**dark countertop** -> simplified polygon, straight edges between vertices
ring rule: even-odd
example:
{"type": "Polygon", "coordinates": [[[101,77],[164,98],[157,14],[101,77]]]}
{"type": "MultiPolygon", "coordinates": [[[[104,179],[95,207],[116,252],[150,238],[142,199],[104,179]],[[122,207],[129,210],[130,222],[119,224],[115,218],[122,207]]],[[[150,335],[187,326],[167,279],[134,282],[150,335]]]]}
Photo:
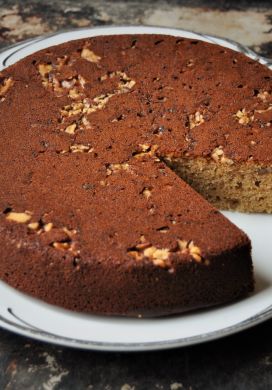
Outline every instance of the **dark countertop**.
{"type": "MultiPolygon", "coordinates": [[[[37,342],[0,329],[0,390],[18,390],[22,389],[37,390],[80,389],[127,390],[180,390],[233,390],[237,389],[246,390],[272,390],[272,319],[252,329],[224,339],[190,347],[158,352],[138,353],[103,353],[75,350],[37,342]]],[[[217,1],[200,0],[122,1],[54,0],[41,1],[35,0],[18,1],[12,0],[0,0],[0,47],[34,36],[66,28],[113,24],[137,24],[160,25],[183,28],[228,37],[247,45],[260,54],[272,58],[272,7],[271,0],[217,1]]]]}
{"type": "Polygon", "coordinates": [[[174,349],[168,351],[141,353],[105,353],[76,350],[49,345],[32,341],[5,331],[0,332],[0,388],[7,390],[19,390],[23,389],[36,390],[68,389],[75,390],[87,389],[108,390],[204,390],[272,390],[272,343],[271,330],[272,320],[247,331],[221,340],[186,348],[174,349]]]}

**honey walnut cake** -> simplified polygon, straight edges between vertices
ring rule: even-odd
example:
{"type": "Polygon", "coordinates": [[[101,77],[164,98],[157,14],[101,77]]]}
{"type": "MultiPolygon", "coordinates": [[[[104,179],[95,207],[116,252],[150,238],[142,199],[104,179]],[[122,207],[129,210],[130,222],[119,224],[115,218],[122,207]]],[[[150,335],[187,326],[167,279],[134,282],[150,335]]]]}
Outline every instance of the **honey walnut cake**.
{"type": "Polygon", "coordinates": [[[14,287],[52,304],[82,312],[136,316],[159,316],[224,303],[245,296],[254,289],[250,242],[245,234],[225,218],[215,207],[253,212],[272,212],[272,157],[272,73],[262,65],[234,51],[199,41],[159,35],[100,36],[99,37],[68,42],[33,54],[1,72],[0,103],[1,126],[0,161],[0,249],[0,278],[14,287]]]}

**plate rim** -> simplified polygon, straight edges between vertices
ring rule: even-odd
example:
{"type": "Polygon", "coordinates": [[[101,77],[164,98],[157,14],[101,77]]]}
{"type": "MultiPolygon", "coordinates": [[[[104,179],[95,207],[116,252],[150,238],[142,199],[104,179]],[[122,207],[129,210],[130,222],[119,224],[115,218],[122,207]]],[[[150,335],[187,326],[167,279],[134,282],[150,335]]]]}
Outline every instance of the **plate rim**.
{"type": "MultiPolygon", "coordinates": [[[[37,340],[63,346],[90,350],[118,352],[135,352],[160,350],[183,347],[189,346],[223,338],[243,331],[270,319],[272,316],[272,304],[266,308],[250,317],[233,325],[217,330],[193,336],[169,340],[149,342],[108,342],[84,340],[58,335],[32,326],[27,327],[24,325],[20,325],[0,315],[0,327],[12,331],[17,334],[25,336],[37,340]]],[[[8,308],[8,312],[16,318],[23,322],[20,318],[14,315],[12,309],[8,308]]]]}
{"type": "MultiPolygon", "coordinates": [[[[272,304],[261,311],[233,325],[206,333],[199,334],[197,335],[169,340],[146,342],[106,342],[86,340],[82,340],[54,334],[27,324],[23,324],[22,320],[14,315],[11,308],[7,308],[9,314],[13,315],[17,320],[21,321],[22,325],[0,315],[0,327],[13,332],[17,334],[37,340],[54,344],[76,348],[94,350],[107,351],[130,352],[153,350],[160,350],[181,347],[203,343],[225,337],[239,332],[272,318],[272,304]]],[[[204,34],[184,29],[174,28],[163,26],[127,25],[116,25],[112,26],[100,26],[70,29],[64,29],[51,33],[28,39],[0,49],[1,68],[6,67],[5,62],[14,54],[28,46],[41,42],[49,38],[66,33],[85,31],[102,30],[112,31],[112,35],[117,33],[113,31],[123,27],[132,30],[130,34],[136,34],[135,30],[145,29],[149,29],[151,34],[153,29],[160,29],[162,35],[167,35],[167,31],[177,32],[177,36],[182,36],[182,33],[193,33],[198,38],[207,40],[211,43],[219,44],[218,41],[228,43],[234,46],[236,50],[260,62],[265,65],[270,66],[270,61],[260,56],[245,46],[232,40],[212,35],[204,34]],[[4,56],[6,52],[10,52],[6,59],[4,56]]]]}
{"type": "MultiPolygon", "coordinates": [[[[151,25],[131,24],[123,24],[119,25],[96,26],[88,27],[83,27],[68,29],[63,28],[57,31],[41,35],[34,37],[12,44],[0,49],[0,57],[7,51],[11,50],[12,48],[16,48],[15,52],[10,53],[13,54],[21,49],[34,43],[37,43],[52,37],[62,34],[73,32],[89,31],[98,30],[116,30],[120,28],[132,29],[141,29],[143,28],[148,30],[159,29],[162,31],[175,31],[180,34],[181,32],[194,34],[197,38],[203,38],[209,41],[209,43],[212,43],[220,45],[217,41],[225,42],[230,44],[238,51],[255,60],[256,60],[272,69],[272,60],[268,58],[262,56],[258,54],[245,45],[242,44],[229,38],[225,38],[220,36],[202,33],[186,29],[171,27],[155,25],[151,25]]],[[[167,35],[168,34],[163,32],[159,34],[167,35]]],[[[5,67],[5,64],[2,65],[5,67]]]]}

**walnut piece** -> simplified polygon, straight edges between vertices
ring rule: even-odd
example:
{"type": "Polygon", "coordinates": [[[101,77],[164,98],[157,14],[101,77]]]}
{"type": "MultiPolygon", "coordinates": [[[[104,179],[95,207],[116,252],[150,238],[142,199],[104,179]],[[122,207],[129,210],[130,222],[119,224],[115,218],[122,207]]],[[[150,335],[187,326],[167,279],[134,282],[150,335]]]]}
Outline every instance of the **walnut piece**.
{"type": "Polygon", "coordinates": [[[14,81],[10,78],[5,78],[0,85],[0,97],[4,96],[6,93],[14,83],[14,81]]]}
{"type": "Polygon", "coordinates": [[[246,125],[254,120],[254,115],[250,115],[250,111],[249,113],[244,107],[242,110],[238,110],[235,115],[236,119],[237,119],[239,124],[246,125]]]}
{"type": "Polygon", "coordinates": [[[76,75],[75,77],[62,80],[60,76],[61,69],[64,65],[68,65],[72,64],[68,61],[68,57],[65,56],[61,58],[58,58],[56,63],[54,65],[50,63],[50,64],[43,63],[38,65],[38,70],[41,76],[43,86],[47,89],[51,89],[55,92],[56,96],[60,96],[67,95],[72,99],[76,99],[83,95],[81,90],[85,88],[84,87],[86,80],[80,75],[76,75]]]}
{"type": "Polygon", "coordinates": [[[167,248],[158,248],[147,242],[143,236],[141,236],[141,242],[134,247],[129,250],[128,254],[133,257],[137,260],[143,260],[144,257],[148,258],[152,261],[154,265],[159,266],[163,268],[169,268],[170,264],[169,261],[169,257],[171,253],[178,253],[191,256],[196,262],[201,262],[206,265],[210,265],[210,261],[206,259],[203,259],[200,248],[194,244],[192,240],[188,241],[184,240],[177,240],[177,249],[171,250],[167,248]]]}
{"type": "Polygon", "coordinates": [[[51,231],[53,227],[53,223],[50,222],[50,223],[45,224],[43,228],[45,232],[47,232],[51,231]]]}
{"type": "Polygon", "coordinates": [[[89,145],[79,144],[75,144],[71,146],[70,147],[70,151],[73,153],[89,153],[93,151],[93,148],[88,144],[89,145]]]}
{"type": "Polygon", "coordinates": [[[115,93],[106,93],[108,94],[103,94],[98,96],[93,99],[94,103],[87,109],[87,113],[89,114],[95,112],[104,108],[108,102],[111,97],[115,95],[115,93]]]}
{"type": "Polygon", "coordinates": [[[80,250],[78,249],[76,249],[76,244],[73,242],[68,242],[64,241],[66,242],[53,242],[52,246],[56,249],[62,251],[67,251],[69,254],[69,252],[74,256],[79,256],[80,254],[80,250]]]}
{"type": "Polygon", "coordinates": [[[151,190],[147,188],[143,188],[145,189],[142,191],[143,196],[147,199],[149,199],[151,196],[151,190]]]}
{"type": "Polygon", "coordinates": [[[68,242],[55,242],[52,244],[54,248],[60,250],[65,251],[63,250],[68,250],[70,246],[68,242]]]}
{"type": "MultiPolygon", "coordinates": [[[[22,212],[17,212],[11,211],[6,215],[6,219],[10,221],[24,224],[28,222],[27,227],[32,230],[38,235],[43,234],[49,234],[54,227],[52,221],[44,224],[42,221],[38,222],[32,222],[28,223],[32,217],[32,213],[28,211],[22,212]]],[[[63,241],[56,241],[51,244],[53,248],[64,251],[67,250],[75,256],[79,256],[81,250],[77,249],[77,244],[73,241],[74,235],[78,232],[74,229],[69,229],[66,227],[61,228],[57,228],[57,230],[61,230],[65,233],[66,237],[63,241]]]]}
{"type": "Polygon", "coordinates": [[[123,93],[128,92],[128,90],[132,88],[136,83],[136,81],[130,78],[125,72],[119,71],[114,71],[116,72],[111,72],[100,77],[100,81],[104,81],[110,78],[118,77],[120,81],[119,80],[118,87],[119,93],[123,93]]]}
{"type": "Polygon", "coordinates": [[[169,249],[165,248],[160,249],[154,246],[150,246],[152,247],[145,248],[143,252],[144,257],[146,257],[152,260],[153,264],[160,267],[164,268],[166,265],[165,261],[168,260],[169,256],[169,249]]]}
{"type": "Polygon", "coordinates": [[[141,158],[147,156],[151,157],[155,155],[155,153],[159,147],[158,145],[152,145],[143,144],[139,144],[139,147],[140,151],[134,153],[133,156],[134,157],[138,159],[139,158],[141,158]]]}
{"type": "Polygon", "coordinates": [[[128,171],[130,167],[128,163],[117,163],[113,164],[110,164],[107,169],[107,176],[111,175],[114,172],[122,170],[128,171]]]}
{"type": "Polygon", "coordinates": [[[182,254],[187,254],[193,257],[197,262],[201,262],[202,259],[201,254],[201,249],[195,245],[193,241],[178,240],[178,246],[182,254]]]}
{"type": "Polygon", "coordinates": [[[75,123],[73,123],[65,128],[65,132],[71,135],[75,134],[75,131],[77,127],[77,124],[75,123]]]}
{"type": "Polygon", "coordinates": [[[33,230],[37,230],[39,228],[40,224],[37,222],[32,222],[27,225],[28,227],[29,228],[33,230]]]}
{"type": "Polygon", "coordinates": [[[25,223],[31,220],[31,214],[27,211],[25,212],[12,212],[8,213],[6,219],[10,221],[13,221],[19,223],[25,223]]]}
{"type": "Polygon", "coordinates": [[[133,257],[137,260],[141,260],[145,257],[152,261],[155,266],[159,266],[163,268],[167,267],[168,265],[168,260],[170,253],[169,249],[165,248],[158,248],[154,246],[153,246],[148,242],[145,240],[144,236],[141,236],[140,240],[141,242],[135,246],[136,247],[128,251],[128,254],[133,257]]]}
{"type": "Polygon", "coordinates": [[[53,68],[52,64],[39,64],[38,66],[38,70],[40,74],[42,77],[43,78],[51,72],[53,68]]]}
{"type": "Polygon", "coordinates": [[[126,73],[122,72],[116,72],[116,75],[120,77],[120,81],[118,85],[119,93],[125,93],[129,91],[136,83],[136,81],[131,79],[126,73]]]}
{"type": "Polygon", "coordinates": [[[71,99],[76,99],[80,97],[80,95],[79,91],[75,88],[71,89],[70,88],[68,95],[71,99]]]}
{"type": "Polygon", "coordinates": [[[45,88],[48,89],[48,88],[52,89],[56,92],[58,92],[62,90],[61,86],[59,81],[53,73],[53,68],[52,64],[42,63],[38,65],[38,70],[40,74],[42,79],[42,83],[45,88]]]}
{"type": "Polygon", "coordinates": [[[72,80],[62,80],[61,82],[61,86],[66,89],[70,89],[74,86],[76,81],[75,79],[70,79],[72,80]]]}
{"type": "Polygon", "coordinates": [[[52,243],[53,248],[54,248],[61,251],[67,251],[73,254],[73,256],[79,256],[81,250],[77,249],[77,244],[73,240],[76,233],[77,235],[77,231],[74,229],[69,229],[66,227],[61,228],[66,235],[67,237],[68,238],[62,241],[57,241],[52,243]]]}
{"type": "Polygon", "coordinates": [[[204,118],[202,114],[198,111],[196,113],[192,114],[189,115],[189,128],[192,129],[204,123],[204,118]]]}
{"type": "Polygon", "coordinates": [[[68,229],[67,227],[63,227],[63,231],[68,235],[68,237],[72,238],[77,232],[75,229],[68,229]]]}
{"type": "Polygon", "coordinates": [[[169,249],[165,248],[161,249],[156,248],[155,246],[153,246],[146,248],[143,252],[144,256],[147,257],[155,259],[165,260],[168,259],[169,255],[169,249]]]}
{"type": "MultiPolygon", "coordinates": [[[[84,91],[77,89],[80,85],[83,89],[86,82],[84,78],[79,75],[72,80],[63,80],[61,84],[68,93],[69,98],[76,100],[69,105],[64,106],[60,111],[62,118],[62,123],[65,123],[66,117],[79,116],[77,120],[80,129],[90,127],[90,123],[86,115],[88,115],[104,108],[112,97],[122,93],[126,93],[135,85],[135,81],[128,76],[124,72],[116,71],[117,72],[112,72],[101,77],[100,80],[106,80],[107,78],[118,77],[119,79],[118,88],[112,91],[97,96],[92,99],[84,97],[84,91]]],[[[51,85],[53,82],[53,89],[59,92],[60,88],[55,79],[51,77],[51,85]]],[[[73,134],[75,129],[71,125],[66,128],[66,132],[73,134]]]]}
{"type": "Polygon", "coordinates": [[[186,64],[187,67],[192,67],[194,64],[194,60],[193,59],[189,59],[186,64]]]}
{"type": "Polygon", "coordinates": [[[258,93],[257,97],[259,98],[264,102],[266,102],[269,98],[271,96],[269,92],[267,91],[263,91],[262,93],[262,91],[258,93]]]}
{"type": "Polygon", "coordinates": [[[213,160],[217,163],[225,163],[231,165],[235,162],[234,161],[226,157],[225,157],[224,153],[223,148],[222,146],[219,146],[212,151],[211,156],[213,160]]]}
{"type": "Polygon", "coordinates": [[[83,50],[81,52],[81,57],[90,62],[94,63],[98,63],[101,59],[101,57],[97,55],[92,51],[88,48],[83,48],[83,50]]]}
{"type": "Polygon", "coordinates": [[[83,101],[81,102],[74,102],[69,105],[65,106],[61,109],[61,115],[64,117],[69,117],[73,116],[86,112],[89,106],[83,101]]]}
{"type": "Polygon", "coordinates": [[[147,144],[139,144],[140,149],[141,147],[142,152],[146,152],[150,150],[151,148],[151,146],[147,144]]]}

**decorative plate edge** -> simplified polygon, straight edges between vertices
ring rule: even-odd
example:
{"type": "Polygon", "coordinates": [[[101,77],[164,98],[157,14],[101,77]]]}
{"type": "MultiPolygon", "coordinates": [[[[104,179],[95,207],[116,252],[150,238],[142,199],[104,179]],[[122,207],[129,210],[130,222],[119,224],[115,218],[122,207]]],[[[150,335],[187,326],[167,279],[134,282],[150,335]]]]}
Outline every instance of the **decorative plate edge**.
{"type": "Polygon", "coordinates": [[[12,308],[8,307],[6,310],[10,316],[21,322],[21,325],[1,315],[0,316],[0,325],[5,329],[12,330],[19,334],[43,341],[49,341],[54,344],[86,349],[101,350],[126,352],[127,351],[140,351],[173,348],[182,347],[205,342],[228,336],[249,328],[253,325],[259,324],[271,318],[272,316],[272,304],[265,309],[258,313],[234,325],[224,328],[199,335],[171,340],[167,340],[155,342],[124,343],[116,342],[104,342],[84,340],[62,336],[36,327],[26,322],[17,315],[15,313],[12,308]]]}

